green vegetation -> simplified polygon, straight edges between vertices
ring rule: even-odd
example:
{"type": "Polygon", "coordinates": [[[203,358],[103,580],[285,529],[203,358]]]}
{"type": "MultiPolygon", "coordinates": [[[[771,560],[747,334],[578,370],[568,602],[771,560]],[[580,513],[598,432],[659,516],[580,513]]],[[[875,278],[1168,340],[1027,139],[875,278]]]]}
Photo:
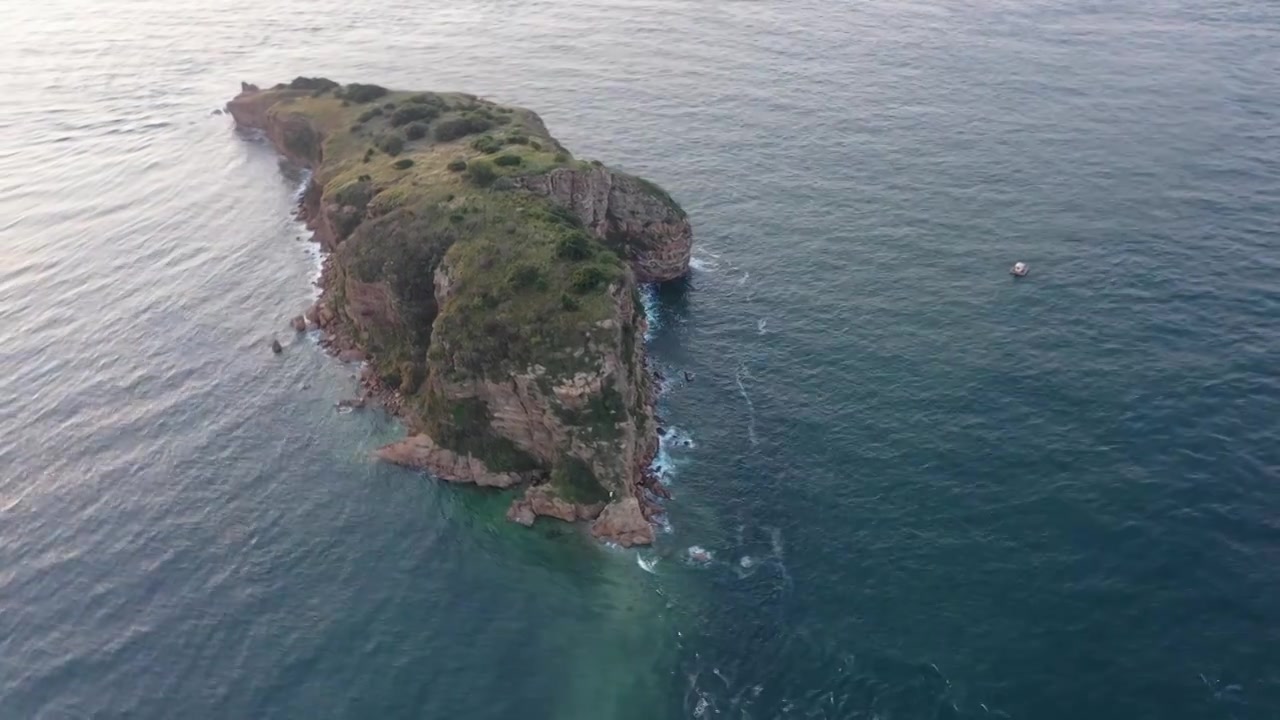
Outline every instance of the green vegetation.
{"type": "Polygon", "coordinates": [[[391,156],[396,156],[403,150],[405,142],[403,137],[396,134],[387,134],[379,137],[376,142],[377,148],[391,156]]]}
{"type": "Polygon", "coordinates": [[[498,152],[502,147],[503,143],[496,138],[490,135],[483,135],[471,142],[471,147],[483,154],[488,154],[498,152]]]}
{"type": "Polygon", "coordinates": [[[492,426],[492,419],[485,403],[475,397],[450,401],[432,393],[425,401],[428,432],[437,443],[458,453],[469,454],[483,460],[490,470],[497,472],[525,472],[539,469],[538,462],[508,439],[495,435],[492,426]]]}
{"type": "Polygon", "coordinates": [[[363,104],[382,98],[388,94],[388,89],[377,85],[356,83],[351,83],[341,90],[339,94],[340,98],[348,100],[353,103],[363,104]]]}
{"type": "Polygon", "coordinates": [[[404,170],[414,166],[414,161],[409,158],[403,158],[396,161],[392,164],[392,167],[399,170],[404,170]]]}
{"type": "Polygon", "coordinates": [[[584,504],[602,503],[609,501],[609,495],[586,463],[577,457],[563,455],[555,464],[552,470],[550,481],[556,495],[570,502],[584,504]]]}
{"type": "Polygon", "coordinates": [[[462,159],[456,159],[449,162],[446,166],[447,169],[452,172],[461,172],[467,169],[468,163],[462,159]]]}
{"type": "Polygon", "coordinates": [[[435,106],[420,104],[409,104],[395,110],[392,114],[389,121],[391,125],[398,127],[416,121],[431,121],[439,115],[439,110],[435,106]]]}
{"type": "Polygon", "coordinates": [[[484,132],[492,127],[491,121],[471,116],[463,116],[450,118],[437,122],[433,130],[435,139],[439,142],[448,142],[471,134],[484,132]]]}
{"type": "Polygon", "coordinates": [[[412,122],[405,127],[405,135],[408,140],[413,141],[419,140],[427,136],[430,130],[430,126],[426,123],[422,122],[412,122]]]}
{"type": "Polygon", "coordinates": [[[494,159],[494,164],[498,166],[509,167],[520,165],[522,162],[520,156],[511,154],[503,154],[494,159]]]}
{"type": "Polygon", "coordinates": [[[498,176],[492,163],[481,160],[476,160],[469,164],[466,171],[469,180],[478,187],[487,187],[491,185],[498,176]]]}

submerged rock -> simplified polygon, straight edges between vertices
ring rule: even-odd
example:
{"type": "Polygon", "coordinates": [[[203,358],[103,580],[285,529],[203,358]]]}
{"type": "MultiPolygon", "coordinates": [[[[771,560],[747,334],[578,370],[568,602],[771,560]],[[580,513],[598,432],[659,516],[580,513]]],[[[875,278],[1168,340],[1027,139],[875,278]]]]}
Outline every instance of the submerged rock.
{"type": "Polygon", "coordinates": [[[277,339],[273,339],[270,346],[273,353],[278,354],[282,353],[283,347],[277,339]]]}
{"type": "Polygon", "coordinates": [[[300,333],[306,331],[307,327],[306,319],[301,315],[297,315],[291,321],[291,326],[295,331],[300,333]]]}

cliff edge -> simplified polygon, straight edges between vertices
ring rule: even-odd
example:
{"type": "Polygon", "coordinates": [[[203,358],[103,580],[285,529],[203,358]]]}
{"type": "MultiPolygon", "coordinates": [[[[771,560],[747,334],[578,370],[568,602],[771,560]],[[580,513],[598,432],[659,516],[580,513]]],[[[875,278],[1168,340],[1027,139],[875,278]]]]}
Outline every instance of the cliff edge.
{"type": "Polygon", "coordinates": [[[626,546],[653,542],[651,480],[645,473],[657,446],[652,383],[642,346],[646,323],[636,283],[672,280],[687,273],[693,236],[686,214],[663,190],[643,179],[575,158],[550,135],[536,114],[459,93],[403,92],[365,84],[342,85],[322,78],[302,78],[264,90],[248,84],[226,107],[239,126],[261,130],[284,156],[312,171],[301,213],[329,253],[322,276],[322,296],[307,320],[323,329],[328,347],[368,361],[366,380],[407,423],[409,436],[376,452],[385,461],[423,469],[444,480],[504,488],[529,484],[507,516],[527,526],[538,516],[592,521],[592,534],[626,546]]]}

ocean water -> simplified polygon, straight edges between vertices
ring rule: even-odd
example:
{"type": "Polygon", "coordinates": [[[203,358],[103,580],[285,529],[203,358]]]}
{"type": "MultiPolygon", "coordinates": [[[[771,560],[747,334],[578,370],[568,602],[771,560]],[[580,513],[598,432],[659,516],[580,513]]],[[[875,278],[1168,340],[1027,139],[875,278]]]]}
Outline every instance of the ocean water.
{"type": "Polygon", "coordinates": [[[1262,0],[595,0],[460,0],[456,2],[52,0],[8,5],[0,29],[0,682],[0,718],[798,718],[1271,719],[1280,714],[1280,5],[1262,0]],[[462,90],[533,108],[574,152],[643,174],[670,189],[696,222],[695,268],[687,283],[653,289],[651,354],[671,379],[661,404],[672,431],[660,461],[675,498],[658,546],[634,552],[599,546],[564,524],[521,529],[501,519],[507,499],[371,463],[368,451],[402,431],[378,412],[337,413],[333,403],[355,392],[354,368],[340,364],[286,325],[311,299],[319,258],[290,214],[302,177],[214,112],[245,80],[269,84],[303,74],[411,88],[462,90]],[[1032,266],[1017,282],[1006,272],[1015,259],[1032,266]]]}

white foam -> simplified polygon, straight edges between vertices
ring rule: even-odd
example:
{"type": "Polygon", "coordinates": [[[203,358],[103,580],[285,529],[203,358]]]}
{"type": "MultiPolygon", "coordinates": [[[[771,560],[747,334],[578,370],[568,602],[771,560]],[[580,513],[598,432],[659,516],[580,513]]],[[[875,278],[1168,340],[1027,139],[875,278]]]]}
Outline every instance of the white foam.
{"type": "Polygon", "coordinates": [[[643,285],[639,292],[641,304],[646,318],[647,328],[644,337],[645,343],[650,342],[661,325],[658,309],[659,304],[656,285],[643,285]]]}
{"type": "Polygon", "coordinates": [[[713,553],[698,545],[692,545],[686,551],[688,559],[692,562],[703,564],[710,562],[714,559],[713,553]]]}
{"type": "Polygon", "coordinates": [[[637,563],[641,569],[651,574],[655,574],[655,568],[659,561],[659,558],[655,557],[647,559],[641,554],[637,553],[636,558],[637,563]]]}
{"type": "Polygon", "coordinates": [[[713,272],[719,269],[719,265],[714,260],[703,257],[694,256],[690,260],[690,268],[696,271],[707,273],[713,272]]]}
{"type": "Polygon", "coordinates": [[[754,406],[743,382],[744,378],[750,379],[751,377],[744,362],[740,364],[737,372],[735,376],[735,381],[739,389],[741,395],[744,399],[747,405],[748,413],[748,439],[752,445],[758,445],[758,440],[755,430],[755,421],[754,406]]]}
{"type": "Polygon", "coordinates": [[[763,318],[759,319],[757,324],[758,334],[762,335],[766,334],[767,319],[763,318]]]}

